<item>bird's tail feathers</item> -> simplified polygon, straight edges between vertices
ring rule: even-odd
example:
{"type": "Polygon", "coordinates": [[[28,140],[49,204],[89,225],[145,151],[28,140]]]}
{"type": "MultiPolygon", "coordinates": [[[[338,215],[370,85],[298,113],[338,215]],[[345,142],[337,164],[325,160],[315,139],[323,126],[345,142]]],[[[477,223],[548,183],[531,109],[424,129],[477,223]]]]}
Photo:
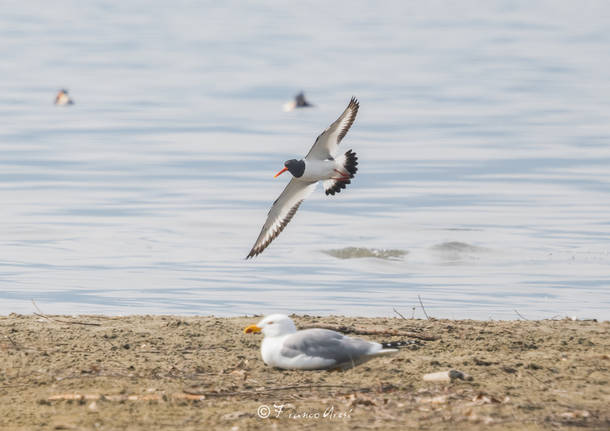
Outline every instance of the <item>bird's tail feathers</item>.
{"type": "Polygon", "coordinates": [[[358,159],[356,153],[350,149],[343,155],[336,158],[337,164],[342,168],[337,171],[338,178],[326,180],[323,183],[326,195],[333,195],[336,193],[340,193],[347,185],[351,183],[351,178],[353,178],[357,171],[358,159]]]}

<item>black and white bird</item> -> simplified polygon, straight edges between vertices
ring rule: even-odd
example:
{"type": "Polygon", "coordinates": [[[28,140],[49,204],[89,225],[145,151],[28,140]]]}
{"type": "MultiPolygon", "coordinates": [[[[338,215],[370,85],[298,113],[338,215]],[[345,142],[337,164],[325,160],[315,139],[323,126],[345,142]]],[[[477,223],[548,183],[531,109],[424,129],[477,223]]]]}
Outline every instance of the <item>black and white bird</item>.
{"type": "Polygon", "coordinates": [[[57,93],[54,104],[57,105],[61,106],[70,105],[74,104],[73,100],[69,97],[68,92],[68,90],[64,89],[62,89],[57,93]]]}
{"type": "Polygon", "coordinates": [[[298,160],[294,159],[286,161],[283,168],[274,176],[276,177],[288,170],[293,177],[281,194],[274,202],[269,212],[265,223],[258,237],[247,258],[253,257],[261,253],[282,231],[292,218],[305,198],[309,196],[315,188],[318,181],[322,181],[326,195],[333,195],[338,193],[348,185],[356,173],[358,164],[356,154],[350,150],[338,156],[339,150],[339,144],[345,136],[355,120],[359,107],[358,101],[353,97],[344,112],[323,133],[319,135],[311,149],[304,159],[298,160]]]}
{"type": "Polygon", "coordinates": [[[244,329],[244,333],[255,333],[262,332],[264,336],[261,346],[261,355],[263,360],[268,366],[285,369],[315,370],[322,369],[347,369],[379,356],[395,353],[401,348],[418,343],[413,340],[381,343],[350,337],[343,334],[329,329],[315,328],[298,331],[294,323],[287,315],[275,314],[263,318],[258,324],[249,326],[244,329]]]}
{"type": "Polygon", "coordinates": [[[300,93],[295,96],[294,100],[290,101],[283,105],[284,111],[288,112],[293,110],[296,108],[300,108],[313,107],[314,105],[310,103],[306,99],[303,91],[300,92],[300,93]]]}

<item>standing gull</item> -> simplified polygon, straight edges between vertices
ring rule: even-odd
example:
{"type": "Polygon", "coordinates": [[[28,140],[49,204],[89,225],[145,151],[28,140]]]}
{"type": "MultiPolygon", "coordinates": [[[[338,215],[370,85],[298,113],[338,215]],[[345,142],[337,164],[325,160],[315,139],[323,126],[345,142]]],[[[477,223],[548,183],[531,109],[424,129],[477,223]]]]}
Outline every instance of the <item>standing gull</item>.
{"type": "Polygon", "coordinates": [[[378,343],[355,338],[351,338],[333,330],[315,328],[298,331],[293,322],[288,316],[280,314],[274,314],[264,318],[256,325],[250,325],[244,329],[244,333],[251,333],[262,332],[264,336],[261,346],[261,354],[263,360],[268,366],[285,369],[315,370],[320,369],[347,369],[381,355],[397,352],[396,348],[412,343],[406,342],[378,343]]]}
{"type": "Polygon", "coordinates": [[[328,127],[323,133],[319,135],[309,152],[304,159],[298,160],[294,159],[286,161],[283,168],[274,176],[276,177],[288,170],[294,176],[273,204],[268,214],[267,219],[255,243],[247,257],[250,258],[259,254],[277,237],[292,218],[305,198],[309,196],[315,188],[318,181],[322,181],[326,195],[338,193],[350,183],[356,172],[358,163],[356,153],[349,150],[344,154],[337,156],[340,142],[344,138],[354,121],[359,107],[358,101],[352,97],[347,107],[337,120],[328,127]]]}

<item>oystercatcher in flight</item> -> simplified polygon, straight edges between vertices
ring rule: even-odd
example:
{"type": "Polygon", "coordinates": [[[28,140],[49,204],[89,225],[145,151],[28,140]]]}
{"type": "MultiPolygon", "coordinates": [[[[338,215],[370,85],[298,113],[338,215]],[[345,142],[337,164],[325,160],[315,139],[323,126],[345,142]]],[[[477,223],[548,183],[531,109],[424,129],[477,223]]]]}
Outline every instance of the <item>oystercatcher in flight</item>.
{"type": "Polygon", "coordinates": [[[338,193],[350,183],[356,172],[358,163],[356,154],[350,150],[338,156],[340,142],[345,136],[355,120],[359,107],[358,101],[353,97],[344,112],[319,136],[305,158],[300,160],[293,159],[284,162],[284,168],[275,175],[276,178],[287,170],[294,176],[273,204],[269,212],[265,223],[254,245],[246,258],[251,258],[261,253],[282,231],[292,218],[305,198],[309,196],[315,188],[318,181],[322,181],[326,195],[333,195],[338,193]]]}

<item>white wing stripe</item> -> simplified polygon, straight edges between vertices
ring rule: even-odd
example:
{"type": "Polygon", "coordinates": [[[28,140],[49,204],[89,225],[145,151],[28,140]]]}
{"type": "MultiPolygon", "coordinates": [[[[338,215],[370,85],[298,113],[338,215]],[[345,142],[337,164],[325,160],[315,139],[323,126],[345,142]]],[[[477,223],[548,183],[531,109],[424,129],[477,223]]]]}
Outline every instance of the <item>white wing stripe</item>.
{"type": "Polygon", "coordinates": [[[339,144],[345,136],[354,122],[359,108],[359,103],[356,98],[352,98],[346,109],[337,120],[328,127],[323,133],[319,135],[314,144],[305,158],[308,159],[318,159],[323,160],[331,157],[335,157],[338,151],[339,144]]]}
{"type": "Polygon", "coordinates": [[[293,178],[288,184],[272,206],[268,214],[267,219],[253,247],[247,257],[250,258],[259,254],[282,232],[285,227],[291,220],[305,198],[311,194],[315,188],[315,182],[308,182],[298,181],[293,178]]]}

